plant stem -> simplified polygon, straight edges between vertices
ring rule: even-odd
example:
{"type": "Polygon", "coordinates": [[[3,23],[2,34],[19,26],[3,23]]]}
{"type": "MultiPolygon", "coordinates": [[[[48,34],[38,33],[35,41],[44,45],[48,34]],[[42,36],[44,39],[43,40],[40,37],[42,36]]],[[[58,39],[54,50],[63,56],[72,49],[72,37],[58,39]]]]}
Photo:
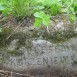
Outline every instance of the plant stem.
{"type": "Polygon", "coordinates": [[[47,25],[47,31],[49,34],[49,29],[47,25]]]}

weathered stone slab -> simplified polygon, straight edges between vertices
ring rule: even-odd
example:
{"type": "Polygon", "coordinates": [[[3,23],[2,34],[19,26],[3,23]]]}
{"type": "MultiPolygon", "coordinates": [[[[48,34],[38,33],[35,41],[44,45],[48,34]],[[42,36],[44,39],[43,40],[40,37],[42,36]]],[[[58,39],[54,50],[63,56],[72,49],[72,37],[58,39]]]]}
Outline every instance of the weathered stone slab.
{"type": "Polygon", "coordinates": [[[48,42],[50,41],[43,40],[39,39],[41,40],[33,40],[32,42],[33,46],[30,48],[26,48],[24,47],[20,48],[22,52],[23,50],[24,54],[20,56],[11,56],[8,58],[6,58],[6,61],[3,66],[8,67],[6,68],[10,68],[16,70],[21,70],[35,68],[49,66],[55,66],[64,67],[69,69],[71,68],[75,68],[73,69],[77,68],[77,38],[74,38],[70,39],[70,40],[63,43],[59,43],[55,44],[48,42]]]}

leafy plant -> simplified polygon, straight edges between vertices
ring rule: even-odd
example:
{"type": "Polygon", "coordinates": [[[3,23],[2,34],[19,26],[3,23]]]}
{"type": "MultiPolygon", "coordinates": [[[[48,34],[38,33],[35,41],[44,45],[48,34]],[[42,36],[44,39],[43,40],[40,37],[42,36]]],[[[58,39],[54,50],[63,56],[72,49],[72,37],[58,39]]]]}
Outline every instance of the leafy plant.
{"type": "Polygon", "coordinates": [[[50,21],[50,15],[57,15],[60,10],[61,10],[61,6],[58,2],[58,0],[53,0],[55,1],[51,0],[39,0],[38,3],[40,8],[37,8],[40,10],[36,10],[38,11],[34,13],[35,19],[34,27],[35,26],[39,27],[42,26],[46,26],[47,28],[48,33],[49,32],[48,25],[49,27],[50,21]],[[56,8],[57,8],[57,9],[56,10],[56,8]]]}
{"type": "Polygon", "coordinates": [[[0,0],[0,11],[2,11],[2,14],[7,15],[5,16],[9,15],[12,9],[12,2],[9,0],[0,0]]]}
{"type": "Polygon", "coordinates": [[[51,15],[57,15],[59,11],[60,13],[61,10],[61,5],[59,4],[52,4],[49,10],[50,10],[51,15]]]}
{"type": "Polygon", "coordinates": [[[36,0],[13,0],[13,10],[14,14],[17,18],[22,19],[27,16],[29,16],[29,17],[33,14],[35,5],[36,5],[36,0]]]}
{"type": "Polygon", "coordinates": [[[62,8],[62,4],[57,0],[53,0],[55,1],[51,0],[51,2],[50,6],[49,11],[51,15],[57,15],[61,10],[62,8]]]}
{"type": "Polygon", "coordinates": [[[50,15],[44,13],[44,11],[42,11],[34,13],[34,15],[36,18],[35,17],[35,21],[34,25],[39,27],[45,25],[43,26],[47,26],[47,30],[49,33],[48,25],[49,27],[50,19],[50,15]]]}
{"type": "Polygon", "coordinates": [[[50,16],[49,15],[44,13],[44,11],[42,11],[34,13],[34,15],[36,18],[35,17],[35,21],[34,25],[37,26],[42,26],[42,24],[46,26],[48,26],[50,22],[50,16]]]}
{"type": "Polygon", "coordinates": [[[51,15],[57,15],[59,11],[60,13],[62,5],[58,0],[40,0],[39,3],[42,4],[40,5],[44,7],[44,11],[51,15]]]}
{"type": "Polygon", "coordinates": [[[31,17],[34,13],[35,18],[35,22],[34,25],[38,24],[36,25],[38,25],[42,24],[46,26],[50,25],[49,24],[48,25],[50,17],[48,16],[52,15],[50,16],[55,15],[56,15],[60,13],[65,13],[69,15],[69,19],[74,22],[76,17],[75,18],[75,14],[77,14],[77,1],[75,0],[0,0],[0,10],[4,15],[8,15],[12,13],[12,15],[13,15],[20,20],[26,17],[31,17]],[[37,17],[36,14],[40,15],[40,17],[37,17]]]}

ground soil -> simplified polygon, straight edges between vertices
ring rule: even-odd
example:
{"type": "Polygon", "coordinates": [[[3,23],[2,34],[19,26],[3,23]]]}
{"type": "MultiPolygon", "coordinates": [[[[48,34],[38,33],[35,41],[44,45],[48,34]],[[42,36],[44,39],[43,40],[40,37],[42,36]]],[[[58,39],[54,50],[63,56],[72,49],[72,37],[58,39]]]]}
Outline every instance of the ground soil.
{"type": "Polygon", "coordinates": [[[52,67],[48,67],[50,66],[43,68],[30,69],[21,71],[16,71],[11,69],[1,68],[0,73],[0,77],[77,77],[77,70],[69,70],[64,68],[52,67]]]}

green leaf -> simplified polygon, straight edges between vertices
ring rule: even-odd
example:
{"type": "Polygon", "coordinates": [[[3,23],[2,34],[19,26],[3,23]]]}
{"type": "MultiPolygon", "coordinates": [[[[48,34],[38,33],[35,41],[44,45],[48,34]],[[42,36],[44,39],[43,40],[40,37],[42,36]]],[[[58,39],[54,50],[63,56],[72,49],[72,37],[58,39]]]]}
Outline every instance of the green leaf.
{"type": "Polygon", "coordinates": [[[40,17],[39,12],[37,12],[35,13],[34,14],[35,17],[40,17]]]}
{"type": "Polygon", "coordinates": [[[40,27],[42,23],[42,19],[38,18],[35,18],[35,21],[34,26],[40,27]]]}
{"type": "Polygon", "coordinates": [[[51,0],[52,5],[53,4],[57,4],[58,2],[58,0],[51,0]]]}
{"type": "Polygon", "coordinates": [[[37,12],[33,15],[37,18],[35,18],[35,22],[34,25],[37,26],[41,26],[42,24],[46,26],[49,26],[50,20],[50,15],[45,14],[45,12],[43,11],[39,11],[41,12],[37,12]]]}
{"type": "Polygon", "coordinates": [[[43,18],[45,14],[43,11],[38,12],[34,13],[34,16],[38,18],[43,18]]]}
{"type": "Polygon", "coordinates": [[[43,18],[45,14],[44,11],[40,11],[39,14],[40,18],[43,18]]]}
{"type": "Polygon", "coordinates": [[[49,26],[50,20],[50,16],[49,15],[45,15],[43,19],[43,23],[45,26],[49,26]]]}
{"type": "Polygon", "coordinates": [[[39,5],[34,8],[37,10],[41,10],[45,8],[46,7],[42,6],[39,5]]]}
{"type": "Polygon", "coordinates": [[[10,12],[9,13],[9,8],[4,8],[6,9],[2,11],[2,15],[3,14],[6,16],[8,16],[10,12]]]}
{"type": "Polygon", "coordinates": [[[5,9],[1,4],[0,7],[0,11],[4,10],[5,9]]]}
{"type": "Polygon", "coordinates": [[[42,4],[45,6],[50,6],[52,2],[50,1],[52,0],[43,0],[42,4]]]}
{"type": "Polygon", "coordinates": [[[56,5],[52,5],[50,9],[52,15],[56,15],[57,13],[57,8],[56,10],[57,6],[56,5]]]}

